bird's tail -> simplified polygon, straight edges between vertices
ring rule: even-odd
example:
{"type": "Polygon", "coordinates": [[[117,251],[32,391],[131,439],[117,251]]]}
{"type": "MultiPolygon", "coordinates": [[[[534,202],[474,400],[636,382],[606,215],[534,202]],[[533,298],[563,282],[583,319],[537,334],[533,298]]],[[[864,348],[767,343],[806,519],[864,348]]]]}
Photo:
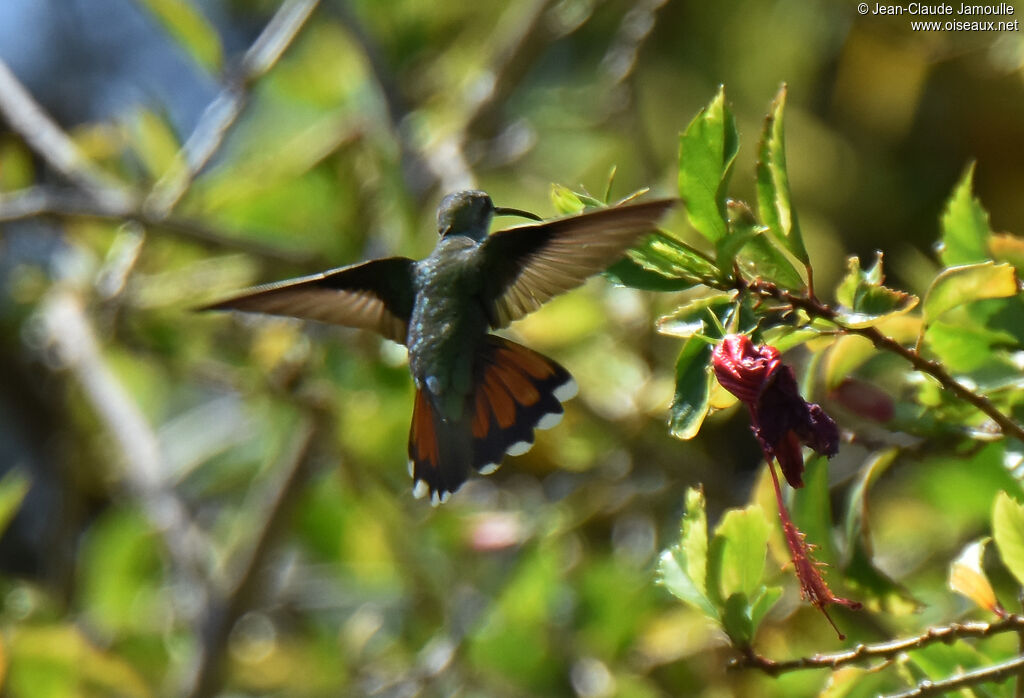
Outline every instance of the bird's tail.
{"type": "Polygon", "coordinates": [[[474,390],[468,398],[464,418],[457,422],[445,420],[434,406],[428,393],[421,389],[416,392],[409,443],[410,470],[414,481],[414,495],[423,496],[429,493],[434,504],[442,502],[466,480],[471,469],[486,475],[496,470],[506,454],[521,455],[533,445],[534,430],[553,427],[561,420],[563,409],[561,403],[576,394],[576,385],[568,371],[552,360],[528,348],[496,336],[489,335],[477,355],[474,390]]]}

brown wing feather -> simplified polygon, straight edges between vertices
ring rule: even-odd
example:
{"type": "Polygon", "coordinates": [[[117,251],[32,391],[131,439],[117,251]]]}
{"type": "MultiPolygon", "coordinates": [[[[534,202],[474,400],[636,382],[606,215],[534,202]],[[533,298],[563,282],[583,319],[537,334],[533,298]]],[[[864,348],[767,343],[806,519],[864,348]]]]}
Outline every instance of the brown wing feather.
{"type": "Polygon", "coordinates": [[[490,282],[487,296],[493,300],[492,327],[503,327],[535,310],[554,296],[579,286],[590,276],[604,270],[619,258],[642,234],[653,231],[658,221],[677,201],[672,199],[663,199],[590,211],[579,215],[539,224],[507,229],[490,235],[482,245],[486,263],[485,276],[490,282]]]}
{"type": "Polygon", "coordinates": [[[207,306],[204,310],[238,310],[288,316],[377,331],[388,339],[404,344],[415,296],[413,281],[414,260],[403,257],[392,257],[368,262],[295,279],[269,284],[251,289],[235,297],[207,306]]]}

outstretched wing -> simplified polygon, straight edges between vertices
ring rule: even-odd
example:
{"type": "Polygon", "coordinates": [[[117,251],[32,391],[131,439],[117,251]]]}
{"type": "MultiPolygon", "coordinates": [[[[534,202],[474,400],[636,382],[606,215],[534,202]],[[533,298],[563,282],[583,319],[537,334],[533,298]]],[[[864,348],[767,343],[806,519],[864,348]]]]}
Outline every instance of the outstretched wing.
{"type": "Polygon", "coordinates": [[[486,296],[493,304],[491,321],[494,328],[503,327],[535,310],[548,300],[583,283],[588,277],[605,269],[618,259],[642,234],[653,231],[659,219],[677,202],[673,199],[662,199],[590,211],[574,216],[548,222],[502,230],[491,235],[482,244],[486,296]]]}
{"type": "Polygon", "coordinates": [[[377,331],[388,339],[405,344],[415,297],[413,278],[415,261],[403,256],[375,260],[307,276],[256,287],[230,299],[206,306],[202,310],[238,310],[288,316],[377,331]]]}

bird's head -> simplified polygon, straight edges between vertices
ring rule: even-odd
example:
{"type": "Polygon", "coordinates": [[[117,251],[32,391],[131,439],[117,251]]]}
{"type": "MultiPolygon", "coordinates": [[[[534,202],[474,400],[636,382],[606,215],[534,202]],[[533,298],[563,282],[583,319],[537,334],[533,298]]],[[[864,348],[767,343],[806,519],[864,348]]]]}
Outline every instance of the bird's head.
{"type": "Polygon", "coordinates": [[[513,215],[540,221],[541,218],[529,212],[513,208],[495,207],[489,195],[482,191],[468,190],[452,193],[443,198],[438,208],[438,234],[443,237],[449,235],[464,235],[480,242],[487,236],[492,218],[496,215],[513,215]]]}

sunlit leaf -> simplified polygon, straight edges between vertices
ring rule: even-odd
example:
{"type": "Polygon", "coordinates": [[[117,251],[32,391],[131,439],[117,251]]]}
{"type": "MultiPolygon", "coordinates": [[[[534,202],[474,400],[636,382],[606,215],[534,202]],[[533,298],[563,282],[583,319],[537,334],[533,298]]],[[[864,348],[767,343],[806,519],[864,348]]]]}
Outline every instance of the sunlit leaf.
{"type": "Polygon", "coordinates": [[[985,538],[968,544],[957,558],[951,563],[948,584],[952,590],[965,596],[982,608],[1001,615],[1003,612],[990,582],[982,567],[984,552],[989,539],[985,538]]]}
{"type": "Polygon", "coordinates": [[[693,227],[713,243],[727,235],[726,216],[726,194],[732,168],[739,146],[738,136],[734,118],[725,101],[724,89],[720,89],[715,98],[694,119],[680,137],[678,186],[680,196],[686,203],[687,215],[693,227]]]}
{"type": "Polygon", "coordinates": [[[681,526],[680,544],[686,552],[687,558],[687,570],[702,593],[706,593],[707,565],[708,531],[705,500],[703,490],[699,487],[690,487],[686,493],[686,505],[681,526]]]}
{"type": "Polygon", "coordinates": [[[929,323],[945,312],[960,305],[984,299],[1009,297],[1017,294],[1018,288],[1014,267],[1008,264],[999,264],[990,261],[981,263],[947,268],[937,275],[926,293],[922,308],[925,324],[929,323]]]}
{"type": "Polygon", "coordinates": [[[861,269],[859,259],[855,256],[848,258],[848,272],[836,289],[836,298],[840,305],[836,319],[845,326],[859,328],[877,325],[889,317],[905,313],[914,308],[919,303],[916,296],[888,288],[881,284],[884,279],[882,253],[878,251],[874,265],[865,271],[861,269]]]}
{"type": "Polygon", "coordinates": [[[551,188],[550,197],[552,203],[557,211],[563,215],[568,215],[582,212],[586,206],[578,195],[563,185],[553,184],[551,188]]]}
{"type": "Polygon", "coordinates": [[[697,281],[685,278],[670,277],[646,267],[642,266],[628,257],[625,257],[614,264],[605,271],[604,275],[612,282],[620,285],[644,291],[663,292],[674,292],[686,290],[698,285],[697,281]]]}
{"type": "Polygon", "coordinates": [[[750,598],[756,593],[762,582],[766,557],[770,525],[760,506],[752,505],[742,509],[729,510],[715,530],[709,555],[709,568],[717,582],[719,594],[722,599],[726,599],[739,592],[750,598]]]}
{"type": "Polygon", "coordinates": [[[712,376],[709,368],[713,347],[699,338],[692,337],[685,342],[677,360],[675,369],[676,383],[675,393],[671,407],[669,425],[670,433],[677,438],[685,440],[692,438],[698,433],[708,411],[712,376]]]}
{"type": "Polygon", "coordinates": [[[700,611],[711,620],[719,621],[719,611],[707,596],[707,524],[702,490],[692,488],[687,491],[686,511],[683,518],[680,542],[662,553],[658,566],[658,580],[676,597],[700,611]]]}
{"type": "Polygon", "coordinates": [[[796,214],[791,201],[791,194],[786,164],[783,120],[787,89],[784,85],[779,91],[766,118],[758,151],[757,178],[757,192],[758,206],[762,221],[767,225],[772,236],[801,262],[807,264],[809,260],[802,238],[796,214]]]}
{"type": "Polygon", "coordinates": [[[629,250],[628,257],[643,268],[668,278],[681,280],[691,286],[721,276],[718,268],[703,256],[683,243],[666,235],[656,233],[649,236],[640,243],[629,250]]]}
{"type": "Polygon", "coordinates": [[[164,28],[192,57],[198,63],[209,72],[220,72],[223,61],[223,51],[219,36],[213,26],[189,0],[137,0],[154,15],[164,28]]]}
{"type": "Polygon", "coordinates": [[[1018,274],[1024,273],[1024,238],[1004,233],[992,233],[989,238],[989,248],[992,257],[995,261],[1009,263],[1015,268],[1018,274]]]}
{"type": "Polygon", "coordinates": [[[953,266],[977,263],[988,259],[989,215],[972,193],[974,166],[973,162],[968,167],[954,189],[947,203],[941,219],[941,236],[938,245],[940,258],[946,266],[953,266]]]}
{"type": "Polygon", "coordinates": [[[689,338],[695,335],[703,333],[707,330],[714,330],[715,324],[711,317],[712,313],[717,319],[719,323],[723,325],[727,324],[726,317],[733,303],[733,294],[715,293],[708,296],[700,297],[693,300],[680,307],[672,314],[659,318],[657,325],[658,332],[666,335],[684,338],[689,338]]]}
{"type": "Polygon", "coordinates": [[[993,536],[1003,562],[1020,584],[1024,584],[1024,506],[1013,499],[1004,491],[997,494],[992,517],[992,526],[993,536]]]}

